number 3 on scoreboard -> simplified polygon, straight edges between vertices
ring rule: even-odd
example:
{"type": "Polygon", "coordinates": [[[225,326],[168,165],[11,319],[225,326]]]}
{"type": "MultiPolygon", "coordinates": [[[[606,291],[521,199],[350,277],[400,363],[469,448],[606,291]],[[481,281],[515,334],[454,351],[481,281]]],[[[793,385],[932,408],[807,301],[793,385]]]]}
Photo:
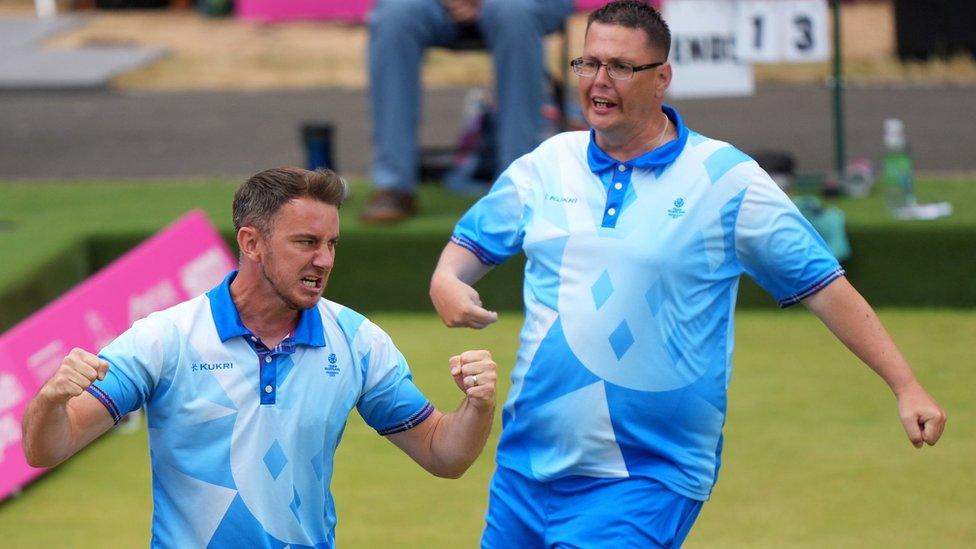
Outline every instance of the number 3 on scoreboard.
{"type": "Polygon", "coordinates": [[[781,9],[785,11],[784,20],[787,35],[784,46],[784,62],[799,62],[826,61],[830,56],[828,34],[828,8],[826,0],[794,0],[781,3],[781,9]]]}

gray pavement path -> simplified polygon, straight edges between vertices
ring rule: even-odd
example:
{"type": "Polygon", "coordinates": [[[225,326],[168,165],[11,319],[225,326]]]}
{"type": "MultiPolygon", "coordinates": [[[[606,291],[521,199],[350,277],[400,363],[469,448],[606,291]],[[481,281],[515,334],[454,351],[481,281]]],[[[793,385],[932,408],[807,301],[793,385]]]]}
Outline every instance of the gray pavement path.
{"type": "MultiPolygon", "coordinates": [[[[300,165],[305,161],[298,128],[306,121],[331,121],[336,127],[334,156],[340,171],[350,175],[366,174],[371,155],[368,97],[362,90],[320,90],[258,93],[54,92],[0,93],[0,179],[171,177],[216,175],[243,176],[275,165],[300,165]]],[[[891,116],[903,118],[918,169],[936,171],[976,171],[976,141],[971,134],[976,107],[976,87],[917,88],[856,88],[848,90],[846,101],[848,156],[878,159],[882,153],[882,120],[891,116]]],[[[676,101],[688,125],[706,135],[730,141],[747,152],[775,149],[794,153],[800,171],[827,171],[833,163],[830,91],[822,87],[764,86],[751,98],[676,101]]],[[[433,90],[426,94],[421,140],[426,145],[444,146],[453,143],[458,133],[465,89],[433,90]]]]}
{"type": "Polygon", "coordinates": [[[0,17],[0,51],[10,52],[16,50],[32,49],[43,39],[73,28],[82,23],[80,18],[68,16],[60,16],[46,19],[30,17],[0,17]]]}
{"type": "Polygon", "coordinates": [[[40,40],[84,23],[82,17],[60,15],[49,19],[42,19],[31,17],[0,17],[0,90],[39,90],[92,89],[105,88],[114,76],[139,67],[166,55],[165,49],[125,46],[103,46],[68,49],[43,48],[40,40]]]}

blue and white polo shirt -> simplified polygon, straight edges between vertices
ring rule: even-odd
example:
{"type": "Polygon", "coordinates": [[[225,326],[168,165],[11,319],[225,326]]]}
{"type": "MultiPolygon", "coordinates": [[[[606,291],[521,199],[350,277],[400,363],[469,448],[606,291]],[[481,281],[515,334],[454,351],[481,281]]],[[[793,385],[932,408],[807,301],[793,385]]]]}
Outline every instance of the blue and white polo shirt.
{"type": "Polygon", "coordinates": [[[349,414],[354,406],[369,425],[384,435],[409,429],[426,419],[434,409],[415,386],[406,362],[387,334],[355,311],[324,299],[314,308],[304,310],[293,333],[273,349],[266,348],[242,323],[228,289],[236,271],[208,293],[140,320],[100,353],[110,364],[108,376],[88,389],[116,418],[145,404],[149,428],[154,507],[151,545],[170,547],[331,547],[334,543],[335,507],[329,490],[334,455],[349,414]]]}
{"type": "Polygon", "coordinates": [[[819,236],[765,172],[751,158],[730,145],[687,130],[676,109],[663,109],[678,129],[678,138],[631,161],[617,162],[597,146],[591,132],[558,134],[512,164],[458,223],[451,241],[470,250],[486,265],[496,265],[522,250],[527,256],[523,289],[526,314],[510,394],[504,407],[498,464],[542,481],[573,475],[614,478],[638,475],[657,479],[679,494],[703,501],[708,498],[718,472],[733,347],[734,309],[740,274],[748,274],[785,306],[798,302],[844,273],[819,236]]]}

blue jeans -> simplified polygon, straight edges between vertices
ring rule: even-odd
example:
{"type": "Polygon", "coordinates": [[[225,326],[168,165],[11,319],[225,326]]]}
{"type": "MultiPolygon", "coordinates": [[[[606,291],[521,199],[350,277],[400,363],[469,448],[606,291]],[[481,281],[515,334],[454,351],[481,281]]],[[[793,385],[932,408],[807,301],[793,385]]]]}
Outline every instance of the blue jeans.
{"type": "MultiPolygon", "coordinates": [[[[420,103],[420,72],[424,49],[433,46],[449,47],[458,37],[458,27],[438,0],[378,0],[370,18],[369,66],[371,102],[374,126],[372,179],[378,189],[414,192],[418,173],[418,152],[417,139],[420,103]]],[[[541,109],[546,97],[545,63],[543,37],[561,27],[572,9],[572,0],[483,0],[483,7],[478,26],[493,58],[498,109],[497,153],[499,169],[504,169],[515,159],[533,149],[542,140],[545,127],[541,109]]]]}

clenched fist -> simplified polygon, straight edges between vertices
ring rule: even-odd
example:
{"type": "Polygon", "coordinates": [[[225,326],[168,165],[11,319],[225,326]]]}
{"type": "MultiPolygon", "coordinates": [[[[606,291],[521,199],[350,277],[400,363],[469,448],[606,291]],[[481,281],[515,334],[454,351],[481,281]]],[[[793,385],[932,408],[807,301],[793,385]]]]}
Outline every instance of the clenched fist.
{"type": "Polygon", "coordinates": [[[496,392],[497,368],[488,350],[473,350],[464,352],[450,359],[451,374],[456,384],[467,396],[470,403],[477,408],[483,410],[494,409],[496,392]]]}
{"type": "Polygon", "coordinates": [[[44,385],[40,390],[40,394],[50,401],[63,403],[82,393],[96,380],[103,380],[109,368],[108,362],[91,353],[79,348],[74,348],[63,360],[57,371],[44,385]]]}

